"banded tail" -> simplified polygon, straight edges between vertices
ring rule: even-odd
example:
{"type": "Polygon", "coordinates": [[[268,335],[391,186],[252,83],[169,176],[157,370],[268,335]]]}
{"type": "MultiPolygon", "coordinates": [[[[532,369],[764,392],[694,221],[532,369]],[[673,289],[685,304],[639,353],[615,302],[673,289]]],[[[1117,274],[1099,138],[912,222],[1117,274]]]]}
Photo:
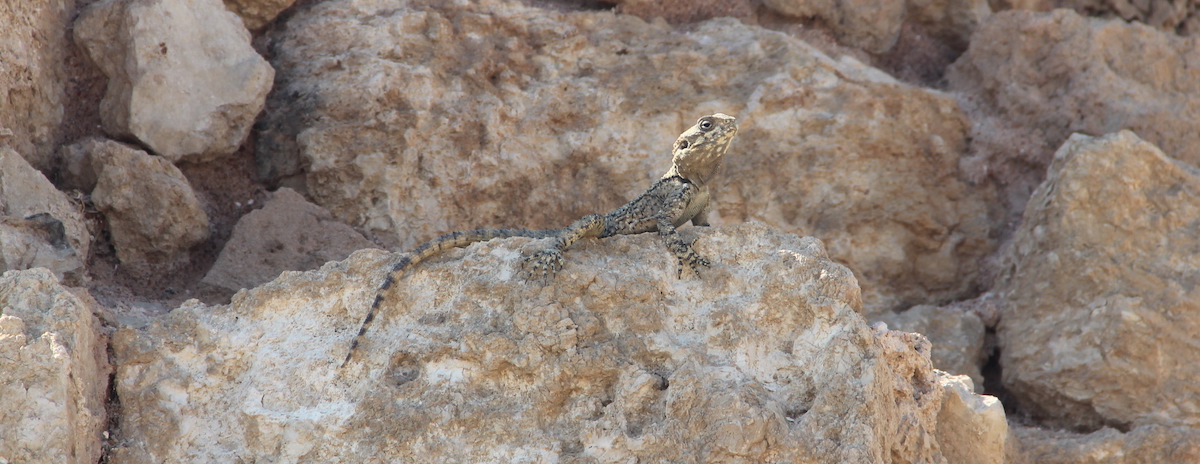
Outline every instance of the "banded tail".
{"type": "Polygon", "coordinates": [[[447,249],[464,247],[474,243],[499,238],[519,237],[540,238],[554,237],[560,233],[562,229],[537,230],[515,229],[476,229],[478,230],[458,231],[442,235],[417,247],[407,256],[398,261],[388,272],[383,283],[380,287],[355,339],[351,343],[349,352],[341,365],[343,367],[350,361],[362,339],[374,320],[376,313],[384,298],[383,294],[404,274],[410,269],[421,262],[447,249]]]}

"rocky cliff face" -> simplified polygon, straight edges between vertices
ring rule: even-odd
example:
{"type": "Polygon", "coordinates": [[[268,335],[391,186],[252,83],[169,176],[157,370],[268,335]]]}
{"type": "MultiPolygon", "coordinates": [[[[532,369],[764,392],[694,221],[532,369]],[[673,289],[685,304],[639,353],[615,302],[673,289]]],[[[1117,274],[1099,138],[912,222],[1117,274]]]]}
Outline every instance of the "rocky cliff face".
{"type": "Polygon", "coordinates": [[[0,462],[620,462],[1123,463],[1200,462],[1195,379],[1196,354],[1197,118],[1200,61],[1195,2],[908,0],[611,0],[409,0],[88,0],[72,3],[15,0],[0,10],[0,321],[0,462]],[[674,259],[654,234],[584,241],[565,253],[566,268],[551,282],[526,283],[516,275],[521,258],[547,245],[530,239],[497,240],[447,252],[415,268],[384,293],[384,306],[353,363],[337,368],[396,254],[446,231],[484,227],[552,228],[621,205],[669,168],[671,141],[698,116],[714,111],[736,115],[742,126],[712,187],[711,227],[680,229],[714,265],[678,279],[674,259]]]}

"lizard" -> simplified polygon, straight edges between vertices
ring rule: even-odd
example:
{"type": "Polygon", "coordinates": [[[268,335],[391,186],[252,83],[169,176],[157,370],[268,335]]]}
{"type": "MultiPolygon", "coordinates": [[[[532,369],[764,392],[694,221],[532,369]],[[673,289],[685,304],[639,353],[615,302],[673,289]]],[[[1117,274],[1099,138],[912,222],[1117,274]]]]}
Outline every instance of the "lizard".
{"type": "Polygon", "coordinates": [[[695,226],[708,226],[707,213],[711,197],[709,183],[724,159],[725,154],[738,129],[736,118],[720,113],[702,117],[673,143],[671,168],[644,192],[624,205],[604,215],[590,214],[561,229],[534,230],[520,229],[479,229],[447,233],[419,246],[396,262],[387,274],[342,364],[347,365],[371,325],[384,299],[384,293],[406,272],[421,262],[445,250],[498,238],[521,237],[554,239],[552,247],[528,256],[522,264],[526,278],[551,279],[563,266],[562,252],[581,239],[588,237],[603,238],[611,236],[657,232],[678,261],[677,274],[681,279],[685,264],[698,276],[700,266],[710,266],[710,262],[695,252],[691,244],[681,238],[675,229],[690,221],[695,226]]]}

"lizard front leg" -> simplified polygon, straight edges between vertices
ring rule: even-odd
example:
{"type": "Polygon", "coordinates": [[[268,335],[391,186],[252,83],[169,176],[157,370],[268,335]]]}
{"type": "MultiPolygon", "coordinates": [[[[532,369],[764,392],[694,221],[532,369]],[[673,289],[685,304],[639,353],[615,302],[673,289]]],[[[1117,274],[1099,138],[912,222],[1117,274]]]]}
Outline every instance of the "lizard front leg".
{"type": "Polygon", "coordinates": [[[562,251],[571,246],[579,240],[586,237],[598,237],[602,235],[605,225],[603,216],[596,214],[592,214],[578,220],[560,231],[551,248],[536,253],[526,258],[523,263],[525,276],[528,281],[537,278],[545,279],[552,278],[563,266],[562,251]]]}
{"type": "MultiPolygon", "coordinates": [[[[659,235],[663,238],[666,246],[678,260],[677,272],[678,277],[682,278],[683,268],[685,264],[692,269],[694,273],[699,274],[699,266],[709,267],[711,263],[693,250],[692,244],[685,241],[680,237],[674,225],[675,222],[685,222],[675,220],[684,215],[692,201],[696,201],[697,189],[693,184],[684,184],[682,188],[668,197],[657,217],[659,235]]],[[[707,221],[700,215],[702,224],[707,226],[707,221]]],[[[707,206],[701,208],[702,213],[707,206]]]]}

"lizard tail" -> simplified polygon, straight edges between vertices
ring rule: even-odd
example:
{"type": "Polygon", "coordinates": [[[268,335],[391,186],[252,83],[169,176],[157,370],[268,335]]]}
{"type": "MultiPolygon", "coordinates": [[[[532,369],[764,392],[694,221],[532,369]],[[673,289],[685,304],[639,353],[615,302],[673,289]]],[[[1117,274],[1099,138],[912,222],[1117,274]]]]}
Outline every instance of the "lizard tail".
{"type": "Polygon", "coordinates": [[[374,321],[377,312],[384,298],[383,293],[389,289],[393,284],[411,268],[432,256],[450,248],[464,247],[477,242],[499,238],[520,237],[539,238],[556,237],[562,229],[538,230],[516,229],[476,229],[478,230],[458,231],[442,235],[419,246],[392,266],[379,289],[375,298],[341,366],[344,367],[352,358],[365,334],[374,321]]]}

